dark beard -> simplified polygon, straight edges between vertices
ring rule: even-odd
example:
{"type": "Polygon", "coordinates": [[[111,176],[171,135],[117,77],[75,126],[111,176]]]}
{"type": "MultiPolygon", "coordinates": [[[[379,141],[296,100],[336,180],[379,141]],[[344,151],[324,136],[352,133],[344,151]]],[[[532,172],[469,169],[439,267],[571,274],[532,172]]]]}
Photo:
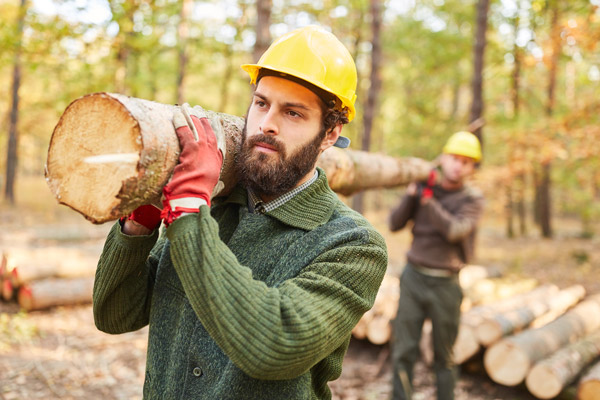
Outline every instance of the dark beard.
{"type": "Polygon", "coordinates": [[[239,152],[235,157],[235,169],[237,177],[244,187],[253,191],[260,196],[264,195],[272,197],[277,197],[293,189],[302,178],[308,174],[315,165],[320,153],[320,147],[325,135],[324,129],[310,142],[299,149],[295,153],[288,155],[284,144],[272,136],[260,134],[247,138],[246,126],[244,124],[241,148],[239,152]],[[277,154],[266,154],[258,152],[253,152],[253,147],[257,142],[262,142],[272,146],[277,150],[277,154]]]}

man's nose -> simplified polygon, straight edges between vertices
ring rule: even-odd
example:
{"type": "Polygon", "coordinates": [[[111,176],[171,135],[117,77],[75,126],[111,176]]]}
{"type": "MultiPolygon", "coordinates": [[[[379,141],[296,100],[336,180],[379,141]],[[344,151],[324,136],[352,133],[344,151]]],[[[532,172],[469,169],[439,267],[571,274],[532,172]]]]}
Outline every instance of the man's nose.
{"type": "Polygon", "coordinates": [[[260,132],[266,135],[278,135],[278,128],[277,113],[272,106],[264,116],[259,126],[260,132]]]}

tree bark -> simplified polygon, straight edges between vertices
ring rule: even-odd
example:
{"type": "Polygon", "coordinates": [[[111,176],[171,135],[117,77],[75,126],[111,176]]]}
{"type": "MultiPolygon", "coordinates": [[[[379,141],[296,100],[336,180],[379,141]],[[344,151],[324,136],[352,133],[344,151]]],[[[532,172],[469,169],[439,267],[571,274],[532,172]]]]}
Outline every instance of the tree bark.
{"type": "Polygon", "coordinates": [[[536,362],[543,359],[562,347],[600,328],[600,295],[595,295],[583,301],[557,319],[540,328],[527,330],[499,341],[488,349],[484,356],[484,366],[490,378],[496,382],[508,386],[513,386],[523,382],[529,371],[536,362]]]}
{"type": "MultiPolygon", "coordinates": [[[[513,309],[527,301],[549,295],[558,291],[558,287],[551,285],[545,285],[526,292],[518,292],[511,296],[488,304],[475,307],[463,313],[462,312],[458,335],[453,347],[453,359],[456,364],[461,364],[469,359],[479,352],[480,346],[476,333],[477,327],[488,317],[502,311],[513,309]]],[[[516,285],[516,290],[520,290],[521,285],[516,285]]]]}
{"type": "Polygon", "coordinates": [[[526,386],[531,393],[538,398],[543,399],[550,399],[555,397],[563,390],[565,386],[572,382],[579,373],[600,354],[600,330],[572,344],[561,349],[547,358],[537,363],[528,374],[526,380],[526,386]]]}
{"type": "Polygon", "coordinates": [[[551,311],[557,316],[564,313],[567,309],[579,302],[585,295],[585,289],[580,285],[575,285],[551,296],[545,296],[525,303],[520,307],[507,311],[500,311],[483,319],[477,326],[476,331],[476,335],[479,342],[486,347],[491,345],[503,337],[520,330],[528,326],[537,318],[551,311]]]}
{"type": "Polygon", "coordinates": [[[600,361],[597,361],[585,374],[580,380],[578,384],[577,398],[580,400],[600,400],[600,361]]]}
{"type": "Polygon", "coordinates": [[[180,21],[177,31],[178,35],[178,61],[179,61],[177,74],[176,87],[176,100],[178,104],[182,104],[185,102],[184,83],[186,75],[186,70],[188,58],[187,51],[187,45],[189,34],[189,19],[193,9],[193,0],[184,0],[181,2],[180,21]]]}
{"type": "Polygon", "coordinates": [[[22,39],[24,27],[24,21],[26,13],[26,0],[21,0],[17,25],[17,42],[15,46],[15,52],[13,68],[13,76],[11,94],[12,104],[10,113],[7,151],[6,168],[5,199],[14,205],[15,201],[14,189],[18,164],[18,143],[19,135],[18,126],[19,104],[19,91],[21,83],[21,65],[22,39]]]}
{"type": "MultiPolygon", "coordinates": [[[[68,106],[55,128],[50,142],[46,167],[46,177],[48,185],[58,201],[78,211],[93,223],[103,223],[128,214],[142,204],[160,204],[161,192],[178,160],[179,143],[171,122],[174,106],[133,98],[118,94],[96,93],[77,99],[68,106]]],[[[332,189],[345,196],[360,190],[400,186],[416,180],[425,179],[431,166],[430,162],[415,158],[398,158],[356,151],[331,148],[322,154],[317,164],[325,170],[332,189]]],[[[220,178],[225,184],[224,194],[235,185],[234,157],[240,146],[243,124],[243,118],[219,113],[227,140],[227,152],[220,178]]],[[[208,114],[217,114],[207,110],[208,114]]]]}
{"type": "MultiPolygon", "coordinates": [[[[372,131],[373,127],[379,93],[381,86],[380,67],[382,60],[381,33],[382,17],[382,5],[380,0],[370,0],[371,24],[372,32],[371,49],[371,62],[370,85],[367,97],[367,102],[364,109],[363,120],[363,129],[361,143],[361,150],[370,152],[372,131]]],[[[359,192],[353,198],[353,208],[361,214],[364,210],[364,192],[359,192]]]]}
{"type": "MultiPolygon", "coordinates": [[[[551,119],[554,113],[556,98],[556,86],[558,65],[561,43],[561,30],[559,24],[559,0],[549,1],[551,14],[551,39],[552,51],[549,63],[549,77],[547,93],[548,95],[546,108],[546,112],[549,120],[551,119]]],[[[551,220],[552,216],[551,211],[551,160],[543,160],[542,163],[540,187],[538,186],[540,202],[540,227],[542,232],[542,236],[550,239],[553,235],[551,220]]]]}
{"type": "MultiPolygon", "coordinates": [[[[486,43],[486,38],[487,24],[489,5],[489,0],[478,0],[476,11],[476,35],[473,48],[473,63],[472,94],[472,100],[470,121],[474,121],[482,117],[484,108],[483,91],[483,80],[484,58],[486,43]]],[[[472,131],[480,140],[483,148],[483,135],[481,127],[472,131]]]]}
{"type": "Polygon", "coordinates": [[[257,14],[256,39],[253,51],[253,56],[254,62],[258,62],[263,53],[267,50],[271,42],[270,27],[272,0],[257,0],[256,4],[257,14]]]}
{"type": "Polygon", "coordinates": [[[51,278],[32,282],[20,288],[18,294],[18,302],[21,308],[27,311],[38,310],[56,306],[60,306],[87,303],[92,302],[92,297],[94,278],[89,278],[67,279],[57,279],[51,278]]]}

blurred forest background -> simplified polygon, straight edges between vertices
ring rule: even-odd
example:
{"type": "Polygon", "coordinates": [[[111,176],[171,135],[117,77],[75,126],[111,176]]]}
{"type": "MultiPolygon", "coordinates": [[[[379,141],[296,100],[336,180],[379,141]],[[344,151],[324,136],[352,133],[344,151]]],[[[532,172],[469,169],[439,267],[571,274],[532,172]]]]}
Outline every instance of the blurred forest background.
{"type": "MultiPolygon", "coordinates": [[[[356,59],[359,75],[357,119],[345,129],[355,148],[397,156],[435,158],[451,132],[474,127],[484,143],[484,160],[478,180],[489,198],[488,211],[500,218],[508,236],[525,235],[533,231],[549,238],[555,234],[554,218],[565,217],[578,221],[578,235],[593,236],[600,212],[600,0],[309,0],[181,0],[0,0],[0,155],[0,183],[3,207],[35,206],[39,185],[28,188],[28,182],[38,181],[43,172],[49,140],[60,115],[71,101],[85,94],[102,91],[116,92],[160,102],[199,104],[211,110],[244,116],[251,89],[246,75],[238,65],[256,60],[273,39],[304,24],[319,24],[336,33],[356,59]]],[[[352,201],[357,209],[386,206],[397,194],[385,192],[366,202],[359,196],[352,201]]]]}

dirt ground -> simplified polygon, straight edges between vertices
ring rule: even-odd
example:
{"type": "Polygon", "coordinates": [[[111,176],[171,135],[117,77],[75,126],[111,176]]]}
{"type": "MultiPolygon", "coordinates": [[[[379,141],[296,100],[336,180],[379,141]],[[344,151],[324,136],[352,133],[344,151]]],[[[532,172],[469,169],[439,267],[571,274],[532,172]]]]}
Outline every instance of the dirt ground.
{"type": "MultiPolygon", "coordinates": [[[[145,365],[147,329],[123,335],[107,335],[95,329],[90,305],[62,307],[28,313],[20,312],[16,304],[0,302],[0,400],[29,399],[141,399],[145,365]]],[[[600,292],[600,247],[598,238],[584,239],[577,238],[577,225],[565,221],[554,240],[541,240],[534,234],[524,238],[506,240],[501,224],[486,217],[482,226],[479,243],[478,264],[498,267],[505,276],[517,279],[533,277],[541,283],[551,282],[563,287],[576,283],[584,285],[590,294],[600,292]]],[[[85,249],[93,254],[99,253],[109,225],[94,226],[86,222],[77,214],[63,207],[59,212],[41,214],[33,207],[31,212],[24,214],[15,209],[0,208],[0,249],[14,247],[72,246],[85,249]]],[[[391,393],[389,346],[376,346],[364,341],[353,340],[345,360],[341,378],[329,384],[336,400],[364,400],[387,399],[391,393]]],[[[479,356],[461,367],[461,376],[456,392],[456,400],[500,399],[515,400],[533,399],[523,386],[508,388],[495,384],[486,376],[479,356]]],[[[385,228],[384,215],[367,215],[386,237],[390,256],[390,273],[397,273],[404,262],[404,256],[410,241],[409,231],[390,235],[385,228]]],[[[414,400],[435,399],[432,372],[422,363],[416,366],[414,400]]],[[[575,399],[572,387],[561,394],[561,399],[575,399]]]]}

